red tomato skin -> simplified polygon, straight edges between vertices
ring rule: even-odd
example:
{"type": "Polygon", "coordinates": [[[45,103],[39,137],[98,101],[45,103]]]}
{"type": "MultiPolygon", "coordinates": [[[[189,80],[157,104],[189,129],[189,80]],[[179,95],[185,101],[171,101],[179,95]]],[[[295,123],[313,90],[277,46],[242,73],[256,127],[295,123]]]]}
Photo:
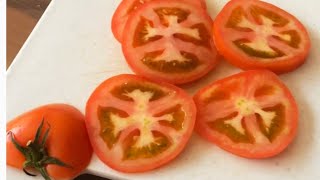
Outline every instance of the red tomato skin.
{"type": "Polygon", "coordinates": [[[199,0],[201,4],[202,8],[207,9],[207,7],[206,0],[199,0]]]}
{"type": "MultiPolygon", "coordinates": [[[[233,75],[223,79],[218,80],[208,85],[201,89],[195,94],[193,98],[197,108],[201,105],[200,101],[200,96],[214,85],[222,83],[230,80],[239,78],[244,76],[244,72],[248,77],[256,75],[254,74],[266,73],[273,79],[284,92],[289,101],[292,106],[292,113],[295,114],[293,119],[291,119],[290,132],[287,139],[284,140],[282,144],[272,151],[260,153],[250,153],[246,150],[240,151],[238,149],[227,147],[223,145],[225,143],[221,139],[210,136],[210,130],[205,126],[201,123],[196,123],[195,126],[195,131],[198,135],[221,148],[226,151],[238,156],[245,158],[254,159],[263,159],[272,157],[279,154],[285,150],[288,146],[288,145],[292,143],[295,138],[297,134],[298,122],[299,113],[298,106],[294,98],[289,90],[285,85],[285,84],[281,82],[276,74],[267,70],[251,70],[233,75]]],[[[199,113],[197,113],[197,122],[198,122],[200,118],[199,113]]]]}
{"type": "Polygon", "coordinates": [[[117,40],[119,42],[123,41],[122,40],[122,36],[124,28],[126,23],[123,22],[124,21],[126,22],[127,20],[127,18],[126,17],[122,17],[124,16],[122,8],[123,9],[128,9],[127,7],[131,5],[132,5],[133,1],[136,1],[134,0],[122,0],[115,11],[114,15],[113,15],[111,23],[111,29],[114,36],[117,40]]]}
{"type": "Polygon", "coordinates": [[[307,37],[306,42],[304,48],[303,46],[304,52],[297,55],[292,58],[283,60],[276,62],[271,62],[267,63],[252,59],[246,55],[240,54],[232,50],[231,50],[229,46],[225,45],[224,35],[222,35],[222,30],[221,26],[225,23],[225,19],[228,19],[228,15],[224,13],[224,10],[227,11],[227,9],[233,8],[235,4],[243,4],[252,3],[258,0],[231,0],[226,4],[222,10],[217,16],[214,22],[213,27],[213,35],[215,44],[218,51],[224,58],[227,61],[231,64],[244,70],[265,69],[272,71],[277,74],[282,74],[290,72],[296,69],[304,64],[309,54],[311,47],[311,42],[309,34],[302,23],[298,20],[293,15],[282,9],[274,5],[264,2],[264,7],[268,8],[276,12],[280,11],[285,14],[288,19],[294,19],[295,24],[302,33],[303,37],[307,37]]]}
{"type": "Polygon", "coordinates": [[[196,116],[196,107],[191,97],[181,89],[173,85],[160,81],[150,81],[143,77],[135,75],[127,74],[122,74],[110,78],[105,81],[97,87],[91,95],[87,103],[85,117],[86,115],[86,124],[89,136],[93,149],[95,153],[104,164],[115,170],[126,173],[140,173],[153,170],[163,166],[169,163],[173,160],[178,157],[178,156],[184,149],[193,132],[196,116]],[[158,161],[150,165],[137,166],[133,167],[129,167],[121,166],[110,158],[106,157],[106,152],[100,150],[103,148],[101,147],[106,145],[98,143],[105,143],[101,140],[98,140],[93,134],[94,128],[91,124],[95,122],[95,117],[92,117],[91,106],[95,103],[97,99],[101,98],[100,93],[94,93],[97,92],[103,92],[105,87],[110,83],[110,84],[124,80],[134,78],[143,81],[147,81],[155,83],[162,87],[167,87],[176,91],[179,95],[187,100],[190,104],[189,108],[190,108],[189,113],[191,116],[191,126],[182,138],[178,148],[165,159],[161,159],[158,161]]]}
{"type": "MultiPolygon", "coordinates": [[[[13,132],[14,136],[20,145],[26,145],[29,140],[33,140],[36,132],[43,118],[45,119],[44,127],[48,128],[48,123],[51,127],[46,145],[49,155],[57,158],[67,164],[72,166],[72,168],[66,168],[54,165],[48,165],[46,169],[51,177],[55,179],[71,179],[77,176],[87,167],[90,162],[92,154],[92,148],[85,128],[84,117],[80,111],[73,107],[65,104],[51,104],[42,106],[27,112],[19,116],[7,123],[7,132],[9,131],[13,132]]],[[[7,165],[21,169],[25,160],[24,156],[18,151],[12,143],[9,135],[8,134],[6,139],[7,165]]]]}

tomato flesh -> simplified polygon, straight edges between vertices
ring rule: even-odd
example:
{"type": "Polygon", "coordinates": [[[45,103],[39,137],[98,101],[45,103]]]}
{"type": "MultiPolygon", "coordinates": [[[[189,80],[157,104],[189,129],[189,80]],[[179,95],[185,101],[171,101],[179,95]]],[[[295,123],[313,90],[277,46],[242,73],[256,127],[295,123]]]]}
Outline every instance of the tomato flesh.
{"type": "Polygon", "coordinates": [[[264,158],[273,156],[279,153],[285,149],[293,139],[296,133],[298,114],[297,106],[290,92],[277,77],[276,75],[268,71],[259,70],[240,73],[218,81],[204,88],[197,93],[194,98],[198,111],[196,130],[201,136],[228,151],[237,155],[249,158],[264,158]]]}
{"type": "Polygon", "coordinates": [[[210,18],[202,8],[195,8],[192,4],[187,1],[154,0],[146,4],[140,8],[130,17],[126,26],[128,33],[124,34],[124,40],[122,44],[122,48],[127,61],[133,71],[140,75],[156,80],[161,80],[176,84],[181,84],[193,81],[205,75],[216,65],[218,57],[210,32],[212,26],[212,22],[210,18]]]}
{"type": "MultiPolygon", "coordinates": [[[[123,31],[125,27],[125,25],[129,17],[135,11],[140,7],[149,2],[153,0],[122,0],[115,12],[112,18],[112,31],[116,39],[120,42],[122,42],[123,31]]],[[[195,0],[188,0],[189,3],[191,3],[196,6],[206,8],[206,5],[204,1],[203,0],[197,1],[199,0],[193,1],[195,0]]]]}
{"type": "Polygon", "coordinates": [[[277,32],[273,27],[281,28],[286,26],[290,21],[276,13],[263,8],[258,6],[252,5],[250,8],[250,12],[254,21],[259,26],[254,28],[255,24],[247,20],[238,21],[241,19],[247,19],[245,12],[243,8],[239,7],[233,10],[231,15],[226,25],[229,28],[233,28],[238,31],[251,32],[255,32],[257,35],[254,40],[246,39],[247,38],[234,40],[233,42],[237,47],[241,49],[250,56],[261,58],[272,58],[281,57],[287,55],[282,51],[272,46],[268,49],[269,44],[266,40],[270,36],[276,39],[285,43],[294,48],[299,48],[300,41],[301,38],[299,34],[296,30],[290,30],[277,32]],[[246,25],[243,25],[245,21],[246,25]]]}
{"type": "Polygon", "coordinates": [[[231,63],[243,69],[252,69],[263,68],[268,69],[277,73],[282,73],[294,70],[304,62],[310,50],[310,38],[304,26],[294,17],[280,8],[261,1],[252,0],[246,1],[242,0],[238,1],[234,0],[228,3],[219,14],[215,20],[213,33],[215,38],[215,42],[220,53],[231,63]]]}
{"type": "Polygon", "coordinates": [[[88,101],[86,111],[86,122],[91,142],[98,157],[109,166],[119,171],[128,172],[141,172],[150,170],[159,167],[175,158],[183,149],[191,135],[195,121],[195,106],[191,98],[184,92],[180,89],[166,83],[150,81],[134,75],[120,75],[111,78],[102,83],[93,93],[88,101]]]}

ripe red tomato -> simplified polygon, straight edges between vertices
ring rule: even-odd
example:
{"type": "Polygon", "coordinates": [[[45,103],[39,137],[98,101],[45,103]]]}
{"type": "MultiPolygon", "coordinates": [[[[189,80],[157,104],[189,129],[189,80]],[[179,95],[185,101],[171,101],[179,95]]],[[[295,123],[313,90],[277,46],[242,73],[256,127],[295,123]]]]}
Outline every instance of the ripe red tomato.
{"type": "Polygon", "coordinates": [[[296,134],[298,121],[298,109],[295,100],[288,89],[279,79],[274,73],[264,70],[252,70],[219,80],[199,91],[194,98],[198,111],[195,129],[201,136],[222,148],[236,155],[249,158],[265,158],[273,156],[283,151],[290,143],[294,138],[296,134]]]}
{"type": "Polygon", "coordinates": [[[294,16],[275,6],[259,0],[231,0],[218,15],[214,23],[213,33],[215,38],[215,43],[220,54],[224,56],[227,61],[236,66],[246,70],[253,69],[267,69],[277,73],[283,73],[291,71],[297,68],[304,63],[310,50],[310,38],[305,28],[294,16]]]}
{"type": "Polygon", "coordinates": [[[217,53],[211,35],[212,21],[203,8],[198,8],[187,1],[181,0],[177,1],[167,0],[153,0],[136,10],[129,18],[125,28],[126,32],[123,37],[122,47],[126,60],[134,72],[145,77],[155,80],[160,80],[176,84],[181,84],[193,81],[207,74],[217,63],[217,53]]]}
{"type": "Polygon", "coordinates": [[[196,1],[194,2],[199,2],[200,3],[202,8],[207,9],[207,7],[206,0],[198,0],[200,1],[196,1]]]}
{"type": "MultiPolygon", "coordinates": [[[[7,131],[8,133],[6,143],[6,150],[7,164],[16,168],[22,169],[25,161],[27,160],[19,150],[15,146],[11,138],[11,134],[20,146],[25,146],[32,143],[28,142],[35,139],[37,130],[43,119],[44,120],[43,129],[41,132],[41,139],[43,140],[45,136],[45,129],[49,131],[45,146],[48,156],[56,158],[72,168],[49,164],[44,166],[44,171],[45,169],[51,178],[58,179],[72,179],[81,173],[88,165],[91,159],[92,153],[92,148],[87,133],[83,115],[78,110],[71,106],[63,104],[51,104],[34,109],[19,116],[11,121],[7,125],[7,131]]],[[[38,143],[33,141],[33,145],[38,143]]]]}
{"type": "Polygon", "coordinates": [[[92,94],[87,103],[86,110],[86,123],[91,143],[96,154],[106,165],[116,170],[124,172],[143,172],[157,168],[167,163],[175,158],[184,148],[192,133],[195,121],[196,111],[193,100],[181,89],[166,83],[147,80],[141,77],[134,75],[118,75],[107,80],[100,85],[92,94]]]}
{"type": "MultiPolygon", "coordinates": [[[[144,4],[153,0],[122,0],[118,7],[117,8],[112,18],[112,31],[116,39],[120,42],[122,42],[122,36],[125,25],[129,16],[138,8],[144,4]]],[[[191,3],[197,6],[202,6],[200,7],[206,8],[206,4],[204,0],[187,0],[191,3]]]]}

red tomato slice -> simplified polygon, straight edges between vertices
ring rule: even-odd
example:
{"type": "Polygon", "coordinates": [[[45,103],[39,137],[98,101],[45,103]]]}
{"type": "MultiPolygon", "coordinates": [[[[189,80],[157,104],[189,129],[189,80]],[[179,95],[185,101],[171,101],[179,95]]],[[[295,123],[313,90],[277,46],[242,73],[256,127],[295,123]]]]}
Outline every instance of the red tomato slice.
{"type": "MultiPolygon", "coordinates": [[[[124,28],[128,18],[137,8],[150,1],[153,1],[151,0],[122,0],[118,7],[117,8],[112,18],[112,31],[116,39],[120,42],[122,41],[122,36],[124,28]]],[[[206,8],[206,4],[204,0],[199,0],[201,1],[195,0],[188,0],[188,1],[196,6],[202,6],[200,7],[206,8]]]]}
{"type": "Polygon", "coordinates": [[[214,143],[223,149],[236,155],[248,158],[265,158],[273,156],[279,153],[285,149],[295,137],[297,129],[298,117],[298,109],[295,101],[290,92],[273,72],[262,70],[252,70],[235,75],[215,82],[199,91],[194,98],[198,111],[197,115],[196,130],[202,137],[214,143]]]}
{"type": "Polygon", "coordinates": [[[213,33],[215,38],[215,43],[220,54],[224,56],[227,61],[234,65],[243,69],[267,69],[277,73],[283,73],[291,71],[297,68],[304,63],[310,50],[310,38],[305,28],[294,16],[275,6],[258,0],[231,0],[223,9],[219,14],[215,20],[213,33]]]}
{"type": "Polygon", "coordinates": [[[175,84],[181,84],[193,81],[207,74],[217,63],[217,53],[211,36],[212,20],[207,14],[204,9],[196,7],[187,1],[179,0],[180,1],[164,0],[153,0],[136,10],[130,17],[125,28],[127,32],[124,35],[124,40],[122,44],[122,48],[126,59],[132,70],[141,75],[151,79],[166,81],[175,84]]]}
{"type": "Polygon", "coordinates": [[[159,167],[174,159],[184,148],[192,133],[195,121],[196,111],[193,100],[181,89],[167,83],[150,81],[135,75],[120,75],[111,78],[102,83],[93,93],[87,103],[86,110],[86,123],[89,136],[95,152],[102,161],[113,169],[124,172],[141,172],[151,170],[159,167]]]}

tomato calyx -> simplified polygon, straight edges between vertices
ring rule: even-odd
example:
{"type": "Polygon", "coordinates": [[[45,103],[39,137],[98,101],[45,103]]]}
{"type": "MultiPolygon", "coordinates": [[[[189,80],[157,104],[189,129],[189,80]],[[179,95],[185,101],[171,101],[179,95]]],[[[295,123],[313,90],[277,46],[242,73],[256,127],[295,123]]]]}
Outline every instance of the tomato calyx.
{"type": "Polygon", "coordinates": [[[43,137],[41,141],[40,138],[44,123],[44,119],[43,119],[37,130],[35,137],[33,141],[32,140],[28,141],[26,147],[21,146],[16,140],[14,136],[13,132],[9,131],[8,133],[10,136],[11,140],[14,145],[23,155],[26,159],[26,160],[23,165],[23,170],[27,175],[32,176],[37,176],[27,171],[30,169],[34,170],[38,172],[43,176],[45,180],[51,180],[46,169],[46,166],[52,164],[68,168],[72,168],[71,166],[54,157],[49,156],[45,145],[49,134],[50,129],[50,125],[48,123],[49,127],[45,132],[43,137]]]}

